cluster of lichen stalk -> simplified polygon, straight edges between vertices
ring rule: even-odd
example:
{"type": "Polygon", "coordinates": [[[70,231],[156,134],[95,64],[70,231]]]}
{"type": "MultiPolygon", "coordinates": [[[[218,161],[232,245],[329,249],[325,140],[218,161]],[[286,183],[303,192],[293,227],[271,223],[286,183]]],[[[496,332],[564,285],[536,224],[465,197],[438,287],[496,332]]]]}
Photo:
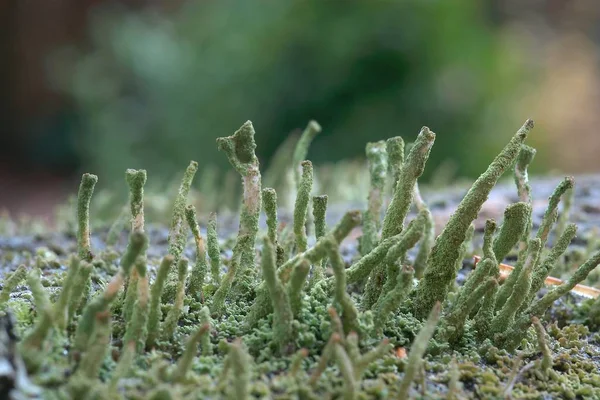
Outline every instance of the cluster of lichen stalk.
{"type": "MultiPolygon", "coordinates": [[[[212,322],[226,315],[228,306],[238,299],[251,299],[251,306],[243,322],[245,331],[251,331],[272,314],[272,339],[281,355],[294,355],[289,374],[308,383],[301,390],[308,395],[330,362],[337,367],[344,383],[342,390],[344,399],[357,399],[364,370],[376,359],[391,356],[390,345],[384,337],[392,316],[408,306],[413,316],[423,321],[423,327],[411,346],[403,377],[393,391],[396,398],[407,398],[431,338],[459,347],[466,329],[472,330],[477,338],[509,350],[517,348],[533,323],[540,339],[544,332],[539,320],[554,301],[570,290],[600,263],[600,251],[579,267],[569,280],[537,299],[545,279],[576,234],[576,226],[563,224],[551,250],[543,251],[559,215],[558,202],[573,185],[573,178],[565,178],[555,190],[538,230],[532,238],[532,199],[526,171],[536,152],[523,143],[534,124],[529,119],[474,183],[439,236],[435,237],[433,218],[417,188],[436,136],[425,126],[411,146],[405,146],[401,136],[367,145],[366,153],[371,180],[366,211],[348,211],[331,230],[326,226],[327,195],[312,196],[314,175],[311,161],[304,161],[311,141],[322,129],[314,122],[309,123],[294,152],[292,166],[296,196],[291,227],[280,229],[276,190],[262,187],[252,124],[248,121],[233,135],[216,141],[242,179],[243,191],[238,233],[230,260],[224,270],[217,234],[216,214],[209,216],[206,241],[202,236],[195,209],[186,200],[199,164],[191,162],[184,175],[175,203],[168,241],[168,252],[150,282],[146,257],[148,241],[144,226],[143,192],[147,174],[142,170],[127,170],[126,181],[129,186],[131,226],[128,247],[120,259],[120,268],[112,278],[92,296],[90,275],[100,261],[94,254],[90,239],[90,202],[98,177],[85,173],[78,194],[78,256],[73,256],[57,300],[52,303],[40,282],[40,270],[19,267],[6,282],[0,297],[4,305],[10,292],[25,278],[35,301],[37,320],[20,343],[19,350],[31,374],[44,363],[43,348],[50,337],[70,337],[69,355],[75,368],[64,390],[74,398],[114,398],[119,395],[119,381],[129,376],[137,356],[152,349],[161,341],[171,341],[181,318],[186,295],[204,304],[197,326],[176,363],[163,374],[164,382],[147,395],[151,398],[169,398],[172,386],[185,382],[199,347],[202,355],[214,354],[210,339],[212,322]],[[455,288],[455,280],[473,234],[473,223],[499,177],[512,168],[520,201],[507,207],[500,228],[493,219],[486,222],[482,258],[461,288],[455,288]],[[306,295],[328,298],[332,333],[321,353],[309,355],[306,349],[296,349],[297,332],[293,321],[301,312],[306,295]],[[102,382],[97,377],[113,340],[111,322],[116,309],[125,323],[119,359],[109,378],[102,382]],[[340,254],[340,245],[355,228],[362,226],[359,253],[348,267],[340,254]],[[502,284],[498,264],[518,245],[519,258],[513,273],[502,284]],[[196,260],[191,267],[183,254],[190,230],[194,239],[196,260]],[[361,339],[381,339],[380,345],[361,355],[361,339]],[[319,359],[314,370],[300,373],[303,358],[310,356],[319,359]],[[367,312],[373,315],[372,329],[361,328],[359,317],[367,312]],[[259,217],[262,209],[266,217],[267,234],[259,238],[259,217]],[[418,213],[408,224],[404,224],[412,205],[418,213]],[[417,245],[416,257],[411,261],[406,253],[417,245]],[[66,330],[73,321],[77,321],[75,331],[66,330]],[[351,297],[350,285],[360,294],[351,297]],[[161,315],[164,305],[169,305],[167,315],[161,315]],[[310,230],[314,231],[314,243],[310,245],[310,230]],[[381,219],[387,197],[390,203],[381,219]],[[449,301],[448,292],[456,291],[449,301]],[[206,290],[208,283],[216,290],[206,290]]],[[[219,385],[230,398],[248,399],[252,362],[241,339],[229,343],[219,385]]]]}

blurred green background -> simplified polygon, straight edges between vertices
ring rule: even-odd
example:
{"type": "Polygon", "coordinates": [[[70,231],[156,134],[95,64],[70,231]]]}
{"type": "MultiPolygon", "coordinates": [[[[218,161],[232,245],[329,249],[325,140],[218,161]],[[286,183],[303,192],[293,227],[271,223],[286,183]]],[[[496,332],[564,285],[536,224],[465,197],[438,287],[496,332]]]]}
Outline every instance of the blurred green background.
{"type": "MultiPolygon", "coordinates": [[[[438,134],[424,179],[441,169],[459,176],[475,177],[526,118],[531,117],[538,123],[532,143],[542,148],[534,169],[545,172],[550,166],[574,172],[598,167],[577,157],[564,156],[565,149],[554,145],[563,140],[560,131],[574,131],[573,120],[581,124],[584,107],[593,110],[599,92],[588,88],[597,83],[597,54],[598,18],[593,1],[572,2],[540,1],[525,5],[515,1],[441,0],[316,1],[296,0],[264,2],[238,1],[122,2],[61,0],[62,9],[46,5],[34,11],[22,1],[7,9],[22,18],[8,20],[7,32],[22,33],[9,46],[17,60],[6,76],[12,75],[6,111],[6,134],[0,143],[6,160],[0,167],[0,187],[10,188],[11,180],[26,188],[29,180],[46,182],[49,204],[55,187],[72,187],[82,170],[98,174],[104,187],[121,187],[125,168],[147,168],[151,182],[169,181],[194,158],[202,169],[214,165],[220,180],[227,165],[224,155],[216,152],[215,137],[229,135],[246,120],[252,120],[257,132],[258,154],[265,169],[275,151],[290,134],[303,129],[309,119],[316,119],[324,128],[310,149],[309,158],[316,164],[363,157],[365,143],[400,135],[410,142],[425,124],[438,134]],[[27,14],[46,22],[73,13],[60,28],[25,26],[27,14]],[[57,29],[65,30],[56,41],[50,39],[57,29]],[[37,79],[40,90],[31,90],[37,79]],[[29,61],[39,67],[26,69],[29,61]]],[[[587,141],[586,148],[598,149],[600,140],[589,135],[573,142],[587,141]]],[[[9,196],[2,196],[0,206],[11,207],[9,196]]],[[[596,120],[590,116],[584,123],[594,126],[596,120]]],[[[19,208],[28,202],[20,197],[19,208]]]]}

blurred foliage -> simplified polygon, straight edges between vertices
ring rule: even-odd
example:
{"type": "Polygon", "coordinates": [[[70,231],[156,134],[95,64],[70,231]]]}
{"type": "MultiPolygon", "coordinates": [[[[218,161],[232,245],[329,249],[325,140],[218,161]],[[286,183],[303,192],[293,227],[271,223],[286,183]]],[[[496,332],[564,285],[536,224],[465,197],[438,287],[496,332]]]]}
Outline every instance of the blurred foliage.
{"type": "Polygon", "coordinates": [[[201,167],[226,165],[225,156],[217,153],[214,138],[232,133],[249,118],[257,129],[258,154],[265,165],[291,131],[304,128],[309,119],[316,119],[325,129],[312,145],[309,157],[315,164],[363,155],[365,143],[397,135],[411,141],[425,124],[438,134],[427,175],[443,162],[456,160],[459,175],[476,175],[529,115],[517,113],[512,101],[519,93],[523,67],[520,56],[495,24],[482,3],[476,0],[434,1],[315,1],[295,0],[271,2],[267,5],[243,1],[190,1],[168,15],[151,9],[133,12],[114,7],[98,9],[93,16],[90,48],[62,51],[53,67],[56,83],[72,95],[80,119],[76,134],[86,169],[104,177],[103,182],[122,178],[125,168],[147,168],[152,182],[157,176],[168,177],[184,169],[190,159],[198,160],[201,167]]]}

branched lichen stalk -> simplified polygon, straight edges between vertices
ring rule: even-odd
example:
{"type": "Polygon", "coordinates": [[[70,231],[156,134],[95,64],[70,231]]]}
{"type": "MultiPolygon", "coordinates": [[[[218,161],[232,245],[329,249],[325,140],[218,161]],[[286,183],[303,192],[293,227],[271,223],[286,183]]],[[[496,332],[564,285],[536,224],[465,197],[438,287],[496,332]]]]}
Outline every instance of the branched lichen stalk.
{"type": "Polygon", "coordinates": [[[86,173],[82,176],[77,199],[77,215],[78,227],[77,236],[78,254],[81,260],[91,261],[93,257],[91,249],[90,211],[90,204],[94,189],[99,177],[95,175],[86,173]]]}
{"type": "Polygon", "coordinates": [[[206,247],[205,242],[200,232],[200,228],[197,222],[196,208],[192,205],[187,205],[185,212],[187,222],[194,238],[196,249],[196,260],[191,272],[191,274],[187,289],[187,293],[199,300],[203,300],[203,287],[208,268],[206,257],[206,247]]]}
{"type": "Polygon", "coordinates": [[[217,227],[217,214],[213,212],[209,216],[207,228],[207,237],[208,255],[210,259],[211,269],[211,276],[214,284],[216,285],[220,284],[220,267],[221,263],[220,254],[220,248],[218,240],[217,227]]]}
{"type": "Polygon", "coordinates": [[[314,138],[321,132],[322,128],[315,120],[311,120],[303,132],[294,150],[292,158],[292,165],[294,173],[294,177],[297,190],[300,190],[301,180],[300,164],[307,156],[309,147],[314,138]]]}
{"type": "Polygon", "coordinates": [[[376,266],[371,273],[367,282],[364,293],[361,306],[366,310],[370,309],[377,301],[380,297],[381,293],[386,281],[389,265],[398,262],[402,263],[407,251],[415,245],[419,241],[422,236],[426,221],[426,212],[420,212],[418,216],[411,222],[406,230],[402,235],[399,241],[390,248],[387,253],[383,262],[376,266]]]}
{"type": "MultiPolygon", "coordinates": [[[[377,333],[381,334],[390,314],[398,308],[406,297],[412,288],[414,269],[409,266],[403,266],[402,269],[398,275],[393,289],[382,295],[372,308],[374,317],[374,328],[377,333]]],[[[393,264],[392,268],[397,267],[393,264]]]]}
{"type": "Polygon", "coordinates": [[[429,341],[433,335],[440,316],[441,305],[437,301],[432,309],[427,320],[415,338],[412,344],[406,366],[405,372],[399,387],[397,397],[399,399],[408,399],[410,387],[421,368],[423,357],[427,348],[429,341]]]}
{"type": "Polygon", "coordinates": [[[261,265],[263,274],[263,278],[269,291],[272,306],[274,311],[273,318],[273,335],[275,342],[279,343],[280,352],[284,354],[286,353],[293,339],[293,328],[292,324],[293,318],[293,314],[288,294],[286,289],[277,276],[274,245],[267,237],[263,242],[261,265]]]}
{"type": "Polygon", "coordinates": [[[422,174],[432,146],[435,139],[435,133],[431,132],[427,127],[423,127],[417,138],[413,147],[409,153],[405,162],[402,166],[393,196],[384,218],[382,230],[382,239],[386,239],[399,233],[403,230],[403,223],[413,199],[415,182],[422,174]]]}
{"type": "Polygon", "coordinates": [[[247,120],[232,136],[217,138],[217,148],[225,153],[230,163],[241,176],[243,184],[243,200],[241,210],[238,237],[247,236],[246,240],[238,241],[244,245],[240,248],[241,254],[240,275],[247,269],[254,271],[255,260],[255,246],[256,238],[259,227],[259,217],[261,206],[261,176],[259,168],[259,161],[255,154],[256,146],[254,138],[255,132],[251,122],[247,120]]]}
{"type": "Polygon", "coordinates": [[[306,223],[310,198],[313,182],[313,169],[311,161],[304,161],[301,163],[302,171],[302,176],[298,188],[294,211],[293,224],[296,243],[296,248],[298,253],[306,252],[307,246],[306,223]]]}
{"type": "Polygon", "coordinates": [[[370,188],[368,198],[368,205],[363,220],[363,235],[361,239],[360,250],[363,255],[368,253],[376,246],[378,239],[378,235],[381,223],[381,211],[386,180],[386,174],[388,166],[387,162],[386,141],[378,141],[380,142],[368,143],[366,147],[366,155],[368,163],[370,176],[370,188]]]}
{"type": "Polygon", "coordinates": [[[484,297],[497,282],[495,278],[489,276],[482,284],[478,285],[476,289],[471,292],[466,293],[464,300],[454,306],[451,313],[445,318],[446,332],[446,339],[451,343],[456,343],[463,337],[464,331],[464,327],[466,320],[470,313],[478,303],[479,300],[484,297]]]}
{"type": "Polygon", "coordinates": [[[441,234],[437,237],[431,253],[428,265],[417,289],[417,294],[415,304],[415,312],[417,317],[424,318],[436,301],[444,301],[450,286],[454,281],[456,275],[455,264],[459,256],[459,248],[471,223],[475,220],[483,204],[487,199],[490,192],[504,172],[511,166],[517,157],[523,142],[533,126],[533,121],[528,120],[495,159],[488,168],[474,183],[458,206],[457,210],[453,213],[441,234]]]}
{"type": "Polygon", "coordinates": [[[151,349],[154,345],[160,330],[159,328],[161,316],[161,296],[168,273],[174,263],[174,258],[172,255],[168,255],[163,258],[158,269],[154,283],[151,288],[150,301],[150,305],[147,328],[148,334],[146,341],[146,348],[151,349]]]}
{"type": "Polygon", "coordinates": [[[399,136],[394,137],[390,138],[386,141],[386,151],[388,158],[388,178],[391,182],[392,194],[395,193],[397,183],[400,176],[400,172],[404,163],[405,148],[403,139],[399,136]]]}

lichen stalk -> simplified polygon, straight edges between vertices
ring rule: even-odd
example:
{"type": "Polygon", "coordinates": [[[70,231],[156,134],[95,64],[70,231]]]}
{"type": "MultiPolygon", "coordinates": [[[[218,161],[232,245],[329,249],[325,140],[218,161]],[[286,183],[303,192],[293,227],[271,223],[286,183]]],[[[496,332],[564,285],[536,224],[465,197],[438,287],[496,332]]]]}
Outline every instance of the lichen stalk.
{"type": "Polygon", "coordinates": [[[386,151],[388,158],[388,180],[391,182],[392,196],[395,192],[397,183],[400,176],[400,172],[404,163],[405,149],[404,141],[401,136],[398,136],[387,139],[386,144],[386,151]]]}
{"type": "Polygon", "coordinates": [[[268,232],[268,236],[270,241],[276,246],[278,242],[277,233],[278,226],[277,207],[277,194],[274,188],[263,188],[262,195],[263,209],[266,215],[266,221],[268,232]]]}
{"type": "Polygon", "coordinates": [[[378,241],[378,236],[381,225],[381,209],[383,205],[383,198],[386,180],[386,174],[388,166],[387,158],[386,145],[385,141],[370,143],[366,144],[366,155],[369,169],[370,179],[370,186],[367,209],[364,214],[363,223],[363,234],[360,244],[360,250],[363,255],[369,253],[376,245],[378,241]]]}
{"type": "Polygon", "coordinates": [[[311,120],[303,132],[294,150],[292,158],[292,163],[294,174],[294,180],[298,191],[300,190],[301,180],[301,175],[302,175],[300,167],[301,162],[306,159],[310,145],[314,139],[322,130],[321,126],[315,121],[311,120]]]}
{"type": "Polygon", "coordinates": [[[529,220],[531,213],[531,204],[523,202],[518,202],[507,206],[504,213],[503,223],[502,224],[500,230],[493,243],[493,249],[496,259],[501,263],[511,250],[524,235],[529,224],[529,220]]]}
{"type": "Polygon", "coordinates": [[[532,319],[532,323],[535,329],[538,342],[539,349],[542,354],[542,359],[540,363],[540,368],[544,376],[547,376],[549,370],[552,366],[553,363],[552,358],[552,354],[548,345],[546,337],[546,332],[542,324],[538,318],[534,316],[532,319]]]}
{"type": "Polygon", "coordinates": [[[67,324],[72,321],[76,313],[80,308],[83,302],[84,293],[89,284],[92,270],[94,268],[92,264],[85,261],[80,261],[77,275],[74,280],[69,298],[68,311],[67,324]]]}
{"type": "Polygon", "coordinates": [[[90,208],[91,199],[93,195],[95,186],[98,180],[96,175],[85,173],[82,176],[77,199],[77,220],[78,224],[77,239],[78,254],[81,259],[89,262],[94,258],[93,254],[91,250],[90,208]]]}
{"type": "Polygon", "coordinates": [[[424,318],[436,301],[444,301],[450,286],[454,281],[456,274],[454,264],[459,257],[459,248],[471,223],[475,220],[483,204],[487,199],[490,192],[504,172],[511,166],[516,159],[523,143],[533,126],[533,121],[528,120],[526,122],[480,177],[476,180],[450,218],[442,233],[436,238],[425,273],[418,286],[415,304],[415,312],[417,317],[424,318]]]}
{"type": "MultiPolygon", "coordinates": [[[[210,329],[203,332],[200,336],[201,354],[204,356],[209,356],[212,352],[212,344],[210,340],[210,329]]],[[[212,326],[213,321],[210,316],[210,312],[209,308],[205,306],[200,311],[200,321],[201,326],[204,325],[212,326]]]]}
{"type": "MultiPolygon", "coordinates": [[[[322,195],[312,197],[313,213],[313,218],[315,229],[315,236],[317,240],[321,239],[327,233],[326,215],[328,203],[328,195],[322,195]]],[[[315,283],[319,282],[324,278],[324,274],[327,264],[327,257],[324,257],[321,261],[320,265],[314,265],[310,282],[310,286],[313,287],[315,283]]]]}
{"type": "Polygon", "coordinates": [[[528,254],[527,259],[510,296],[494,318],[491,323],[491,333],[495,334],[505,331],[511,325],[518,310],[524,303],[531,287],[531,276],[534,269],[538,262],[541,251],[541,241],[538,237],[530,241],[528,245],[528,254]]]}
{"type": "Polygon", "coordinates": [[[185,293],[185,283],[188,273],[188,260],[185,258],[180,258],[177,264],[177,284],[175,300],[165,319],[162,329],[162,338],[167,339],[173,336],[183,309],[185,293]]]}
{"type": "Polygon", "coordinates": [[[334,274],[335,280],[334,301],[341,306],[342,313],[341,317],[344,329],[344,334],[347,334],[351,331],[356,331],[358,328],[358,321],[357,323],[358,314],[357,310],[349,294],[347,293],[346,272],[345,264],[339,251],[339,244],[330,239],[326,243],[329,256],[334,274]]]}
{"type": "Polygon", "coordinates": [[[126,331],[122,341],[127,345],[133,343],[130,351],[141,352],[145,344],[147,333],[147,325],[149,310],[149,285],[147,271],[146,260],[142,257],[138,257],[135,266],[138,276],[136,299],[132,316],[127,322],[126,331]]]}
{"type": "Polygon", "coordinates": [[[36,353],[38,353],[49,332],[54,326],[54,311],[49,299],[48,295],[42,285],[40,276],[42,272],[37,268],[30,271],[27,277],[27,282],[33,295],[38,316],[34,326],[25,336],[21,344],[21,350],[26,361],[36,358],[36,353]]]}
{"type": "Polygon", "coordinates": [[[6,303],[9,299],[11,294],[16,288],[20,284],[26,279],[27,275],[27,269],[25,265],[21,263],[14,272],[9,275],[3,282],[3,288],[0,294],[0,306],[4,307],[6,303]]]}
{"type": "Polygon", "coordinates": [[[188,340],[186,344],[185,349],[176,366],[171,376],[171,380],[174,382],[182,382],[185,378],[192,365],[193,360],[197,351],[198,345],[210,330],[210,324],[202,324],[188,340]]]}
{"type": "Polygon", "coordinates": [[[147,178],[146,170],[140,170],[128,169],[126,172],[126,178],[129,188],[129,199],[131,215],[131,232],[144,232],[144,227],[145,223],[144,216],[144,209],[143,198],[144,188],[147,178]]]}
{"type": "Polygon", "coordinates": [[[533,161],[536,154],[536,150],[528,145],[522,144],[515,164],[514,173],[514,178],[517,189],[519,200],[526,203],[531,204],[531,187],[529,183],[528,172],[528,167],[533,161]]]}
{"type": "Polygon", "coordinates": [[[431,213],[421,195],[418,182],[414,186],[414,202],[418,211],[424,214],[424,224],[422,237],[419,244],[419,248],[417,254],[413,263],[413,267],[415,271],[415,278],[421,279],[427,264],[431,250],[433,246],[435,238],[435,224],[431,213]]]}
{"type": "Polygon", "coordinates": [[[297,316],[300,311],[302,304],[302,300],[303,288],[310,269],[310,263],[305,259],[301,259],[293,269],[287,284],[287,291],[292,311],[294,316],[297,316]]]}
{"type": "Polygon", "coordinates": [[[241,176],[243,184],[243,198],[241,210],[238,237],[247,236],[246,240],[240,242],[244,244],[241,250],[241,273],[247,269],[254,270],[255,260],[255,244],[259,226],[259,217],[261,205],[261,176],[259,168],[259,161],[255,154],[256,144],[254,138],[255,132],[251,122],[247,120],[232,136],[217,138],[217,145],[219,150],[225,153],[230,163],[241,176]]]}
{"type": "Polygon", "coordinates": [[[428,345],[429,341],[433,335],[440,316],[441,305],[437,301],[432,309],[425,323],[415,338],[412,344],[406,366],[405,372],[398,389],[397,398],[400,399],[408,399],[411,385],[420,370],[424,355],[428,345]]]}
{"type": "Polygon", "coordinates": [[[196,259],[193,267],[191,273],[187,289],[187,293],[199,300],[203,301],[203,287],[206,275],[208,271],[208,266],[206,258],[206,247],[205,242],[200,232],[200,228],[197,222],[197,216],[195,207],[192,205],[188,205],[185,210],[186,220],[194,238],[194,241],[196,249],[196,259]]]}
{"type": "Polygon", "coordinates": [[[160,330],[159,328],[161,316],[161,297],[168,274],[169,271],[174,263],[174,257],[171,255],[167,255],[162,260],[157,272],[154,283],[151,288],[150,299],[150,305],[147,326],[148,335],[146,339],[146,348],[151,349],[154,345],[160,330]]]}
{"type": "Polygon", "coordinates": [[[285,354],[289,348],[290,344],[293,339],[293,328],[292,324],[293,318],[293,312],[290,304],[290,300],[286,289],[279,279],[276,272],[275,255],[275,251],[272,242],[266,237],[263,242],[263,252],[261,262],[263,277],[269,292],[272,306],[274,311],[273,318],[273,335],[274,339],[279,345],[280,352],[285,354]]]}
{"type": "Polygon", "coordinates": [[[220,248],[218,240],[217,227],[217,214],[213,212],[209,216],[207,227],[207,239],[208,255],[210,259],[211,271],[211,276],[213,283],[217,285],[220,284],[220,268],[221,264],[220,253],[220,248]]]}
{"type": "Polygon", "coordinates": [[[298,190],[294,210],[293,225],[297,252],[301,253],[307,250],[307,242],[306,225],[310,196],[312,190],[313,180],[313,169],[311,161],[303,161],[301,164],[302,170],[302,174],[298,190]]]}
{"type": "Polygon", "coordinates": [[[78,370],[88,379],[97,379],[100,369],[108,350],[110,344],[111,326],[111,321],[109,311],[102,311],[95,314],[93,317],[95,321],[93,325],[95,327],[89,340],[90,345],[83,357],[78,370]]]}
{"type": "Polygon", "coordinates": [[[235,399],[244,400],[249,399],[250,375],[251,359],[240,339],[236,339],[233,343],[229,345],[229,351],[228,355],[231,359],[231,372],[234,378],[233,386],[233,390],[235,394],[235,399]]]}
{"type": "MultiPolygon", "coordinates": [[[[184,173],[174,204],[172,214],[170,228],[168,236],[168,253],[173,256],[175,263],[178,262],[185,248],[187,240],[187,233],[185,219],[185,211],[188,195],[195,175],[198,169],[198,163],[192,160],[184,173]]],[[[177,276],[177,271],[170,271],[162,296],[164,302],[173,302],[176,296],[177,276]]]]}
{"type": "Polygon", "coordinates": [[[66,327],[68,319],[68,307],[70,298],[73,291],[75,282],[76,282],[79,271],[80,261],[78,257],[72,256],[69,263],[69,269],[66,277],[62,285],[62,289],[56,302],[54,305],[54,323],[57,329],[62,332],[66,327]]]}
{"type": "Polygon", "coordinates": [[[211,304],[210,306],[211,314],[215,315],[219,315],[222,313],[225,301],[230,291],[237,273],[241,260],[243,254],[241,249],[246,248],[247,243],[250,239],[249,236],[243,235],[245,236],[238,236],[236,243],[233,250],[233,256],[227,272],[221,281],[219,287],[213,295],[211,304]]]}

